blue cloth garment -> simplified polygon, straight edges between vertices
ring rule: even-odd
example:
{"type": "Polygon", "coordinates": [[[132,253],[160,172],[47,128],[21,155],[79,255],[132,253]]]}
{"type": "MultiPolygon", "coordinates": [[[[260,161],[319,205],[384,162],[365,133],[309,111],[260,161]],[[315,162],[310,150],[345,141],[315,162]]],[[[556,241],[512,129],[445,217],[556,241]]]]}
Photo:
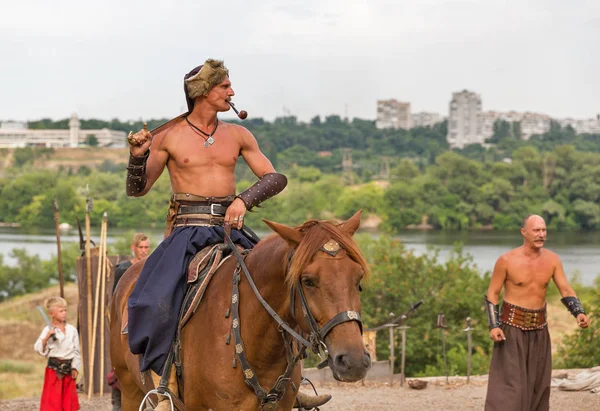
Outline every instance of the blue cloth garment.
{"type": "MultiPolygon", "coordinates": [[[[160,375],[176,333],[178,319],[186,288],[186,276],[189,263],[196,253],[207,246],[224,242],[224,228],[220,226],[186,226],[177,228],[167,237],[147,259],[128,301],[128,333],[130,350],[134,354],[142,354],[141,372],[150,369],[160,375]]],[[[233,229],[231,233],[232,241],[248,249],[253,248],[256,242],[241,231],[233,229]]]]}

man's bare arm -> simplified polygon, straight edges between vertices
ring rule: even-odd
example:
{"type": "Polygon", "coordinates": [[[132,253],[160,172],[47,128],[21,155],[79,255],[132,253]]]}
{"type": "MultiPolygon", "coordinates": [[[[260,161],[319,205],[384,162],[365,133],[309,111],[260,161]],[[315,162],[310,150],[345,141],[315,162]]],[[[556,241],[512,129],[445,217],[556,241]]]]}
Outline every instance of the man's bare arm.
{"type": "Polygon", "coordinates": [[[235,228],[241,228],[243,225],[243,219],[247,210],[251,210],[255,206],[283,190],[287,183],[286,177],[277,173],[268,158],[260,151],[257,141],[251,133],[243,127],[239,126],[235,126],[240,146],[240,153],[253,172],[260,179],[255,184],[237,196],[237,197],[228,208],[224,220],[226,224],[231,224],[235,228]]]}
{"type": "Polygon", "coordinates": [[[576,296],[575,292],[568,282],[566,275],[564,271],[562,263],[560,259],[556,254],[552,257],[556,259],[555,268],[553,275],[553,280],[559,291],[562,297],[572,296],[576,296]]]}
{"type": "Polygon", "coordinates": [[[500,327],[499,304],[498,306],[500,292],[501,292],[507,277],[507,257],[506,254],[498,259],[495,265],[490,282],[485,300],[487,315],[488,313],[488,325],[490,330],[489,334],[493,341],[498,342],[506,340],[505,335],[500,327]]]}
{"type": "Polygon", "coordinates": [[[270,161],[261,151],[255,138],[248,130],[240,126],[237,130],[240,130],[241,142],[241,148],[240,153],[250,168],[257,177],[261,178],[266,174],[276,172],[270,161]]]}
{"type": "Polygon", "coordinates": [[[555,255],[556,263],[555,271],[553,275],[553,279],[562,297],[561,302],[566,306],[569,311],[576,319],[580,328],[587,328],[589,324],[589,321],[581,303],[574,290],[569,284],[563,269],[562,263],[559,257],[555,255]]]}
{"type": "MultiPolygon", "coordinates": [[[[164,135],[159,135],[153,138],[148,133],[143,131],[137,134],[142,133],[141,138],[152,139],[149,148],[149,154],[142,170],[144,173],[142,182],[145,179],[145,184],[142,189],[137,183],[136,189],[132,189],[132,185],[136,186],[130,182],[130,177],[128,173],[127,192],[128,195],[137,197],[145,195],[162,173],[165,167],[169,157],[168,152],[165,148],[163,143],[164,135]]],[[[134,161],[140,162],[140,151],[148,145],[148,142],[144,142],[144,144],[139,146],[132,146],[130,149],[131,156],[134,156],[134,161]]]]}
{"type": "Polygon", "coordinates": [[[500,292],[501,292],[507,277],[507,258],[506,254],[498,259],[495,264],[487,294],[487,298],[490,302],[494,304],[498,304],[500,292]]]}

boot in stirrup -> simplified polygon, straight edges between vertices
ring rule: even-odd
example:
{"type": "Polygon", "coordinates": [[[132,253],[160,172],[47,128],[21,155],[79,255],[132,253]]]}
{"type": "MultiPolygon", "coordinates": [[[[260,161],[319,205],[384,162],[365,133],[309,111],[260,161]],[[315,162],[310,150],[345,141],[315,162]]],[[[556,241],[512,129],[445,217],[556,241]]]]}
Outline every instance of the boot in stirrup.
{"type": "MultiPolygon", "coordinates": [[[[167,386],[168,390],[174,395],[178,395],[178,387],[175,368],[172,364],[167,386]]],[[[158,406],[153,410],[158,411],[171,411],[171,404],[168,397],[165,395],[161,395],[157,394],[158,398],[158,406]]],[[[152,371],[151,372],[152,380],[156,389],[160,385],[161,376],[152,371]]]]}
{"type": "Polygon", "coordinates": [[[298,391],[295,403],[293,408],[302,408],[308,410],[321,406],[328,402],[332,397],[332,396],[328,394],[311,396],[300,391],[298,391]]]}

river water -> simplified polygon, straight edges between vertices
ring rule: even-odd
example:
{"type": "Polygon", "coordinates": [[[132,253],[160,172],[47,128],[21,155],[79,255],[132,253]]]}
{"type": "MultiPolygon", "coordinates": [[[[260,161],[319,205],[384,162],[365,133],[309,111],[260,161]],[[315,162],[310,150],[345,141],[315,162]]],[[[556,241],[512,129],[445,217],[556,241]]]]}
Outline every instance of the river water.
{"type": "MultiPolygon", "coordinates": [[[[457,242],[462,243],[464,251],[472,256],[474,262],[482,272],[491,271],[497,258],[508,250],[521,244],[522,240],[518,231],[513,233],[501,232],[429,232],[412,231],[400,233],[397,237],[405,243],[407,247],[419,254],[427,252],[429,245],[439,249],[441,262],[446,259],[457,242]]],[[[546,247],[555,252],[561,257],[565,271],[570,279],[576,272],[584,285],[591,285],[600,273],[600,254],[597,249],[600,242],[600,232],[592,233],[549,233],[546,247]]],[[[36,254],[46,260],[57,253],[54,230],[33,233],[15,228],[0,228],[0,254],[4,254],[4,263],[11,265],[16,261],[8,255],[14,248],[25,248],[29,254],[36,254]]],[[[77,232],[73,230],[62,234],[61,239],[62,244],[79,243],[79,238],[77,232]]],[[[113,243],[124,235],[124,230],[109,229],[108,243],[113,243]]],[[[149,231],[153,248],[162,240],[162,230],[149,231]]],[[[98,240],[99,230],[92,229],[92,238],[98,240]]],[[[261,237],[267,232],[257,232],[261,237]]]]}

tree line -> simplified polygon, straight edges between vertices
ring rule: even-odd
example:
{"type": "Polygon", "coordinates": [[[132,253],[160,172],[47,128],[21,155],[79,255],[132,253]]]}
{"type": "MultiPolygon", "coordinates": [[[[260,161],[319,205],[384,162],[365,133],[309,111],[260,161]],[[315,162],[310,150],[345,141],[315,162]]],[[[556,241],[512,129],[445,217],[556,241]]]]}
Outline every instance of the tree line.
{"type": "MultiPolygon", "coordinates": [[[[310,218],[347,218],[360,208],[381,218],[381,229],[396,231],[415,226],[445,230],[490,229],[514,229],[526,213],[542,214],[552,230],[597,230],[600,226],[600,135],[578,134],[570,127],[562,128],[554,121],[548,133],[533,136],[527,141],[521,140],[519,127],[501,120],[496,123],[490,146],[472,145],[460,150],[450,150],[445,139],[447,123],[404,130],[377,129],[372,121],[358,119],[348,120],[338,116],[316,117],[304,124],[291,116],[268,122],[258,118],[243,122],[256,136],[262,148],[278,170],[287,174],[291,181],[285,192],[266,203],[259,213],[250,213],[247,222],[261,225],[260,217],[293,224],[310,218]],[[352,164],[342,162],[347,149],[352,149],[352,164]]],[[[163,175],[149,193],[141,198],[127,198],[124,189],[126,157],[121,164],[107,161],[95,169],[84,166],[77,169],[42,170],[44,161],[54,154],[52,149],[27,147],[14,150],[14,167],[3,170],[0,176],[0,221],[38,227],[52,226],[51,201],[57,197],[66,222],[74,224],[76,214],[81,217],[84,209],[84,188],[89,185],[95,204],[93,218],[98,219],[105,210],[112,216],[111,225],[134,228],[142,222],[152,226],[162,226],[170,191],[168,179],[163,175]]],[[[114,121],[82,120],[82,127],[95,128],[108,127],[125,131],[143,127],[141,122],[114,121]]],[[[257,179],[241,160],[237,169],[238,191],[246,188],[257,179]]],[[[55,122],[47,119],[29,123],[31,128],[64,128],[66,120],[55,122]]],[[[159,119],[148,122],[151,129],[164,121],[159,119]]]]}
{"type": "MultiPolygon", "coordinates": [[[[596,230],[600,228],[600,153],[579,152],[572,146],[558,146],[551,152],[541,152],[529,145],[514,150],[508,161],[478,161],[453,151],[447,151],[437,156],[432,164],[423,165],[409,158],[400,159],[392,169],[387,182],[371,181],[353,185],[344,185],[340,173],[326,173],[314,166],[282,165],[277,169],[288,175],[289,183],[285,191],[248,215],[247,222],[252,225],[262,225],[261,217],[290,224],[298,224],[310,218],[348,218],[358,209],[381,218],[381,230],[399,231],[413,225],[445,230],[491,229],[514,230],[525,215],[535,213],[544,217],[550,230],[596,230]]],[[[57,199],[61,212],[61,220],[75,226],[76,217],[83,218],[85,207],[85,190],[88,185],[94,202],[91,221],[98,222],[105,211],[109,214],[110,225],[123,228],[158,227],[163,226],[170,195],[170,185],[167,174],[163,174],[149,193],[141,198],[127,197],[125,193],[125,163],[117,164],[107,160],[98,168],[81,167],[77,170],[44,170],[25,162],[22,166],[5,170],[0,180],[0,222],[18,222],[24,227],[53,227],[52,200],[57,199]]],[[[238,168],[238,192],[252,185],[257,179],[243,163],[238,168]]]]}

